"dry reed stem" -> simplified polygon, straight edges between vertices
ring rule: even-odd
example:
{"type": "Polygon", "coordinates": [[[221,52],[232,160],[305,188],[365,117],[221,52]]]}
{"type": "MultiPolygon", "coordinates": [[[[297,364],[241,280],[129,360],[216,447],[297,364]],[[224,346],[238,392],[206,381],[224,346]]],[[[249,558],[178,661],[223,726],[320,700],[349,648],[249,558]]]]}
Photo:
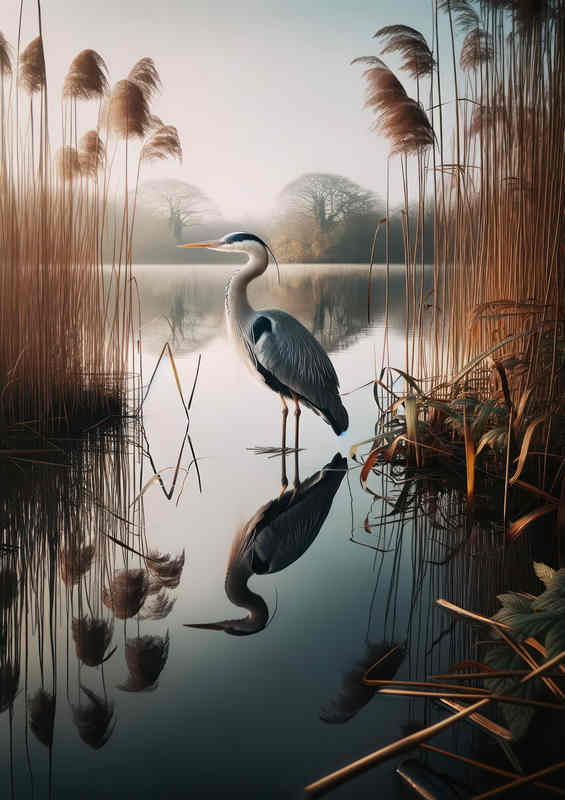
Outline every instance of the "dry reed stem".
{"type": "Polygon", "coordinates": [[[565,761],[557,763],[528,775],[520,777],[513,781],[479,795],[474,795],[471,800],[487,800],[487,798],[493,797],[505,792],[509,792],[528,783],[535,782],[540,778],[562,769],[565,768],[565,761]]]}
{"type": "Polygon", "coordinates": [[[309,795],[318,796],[328,791],[336,785],[373,766],[419,744],[437,734],[455,722],[471,714],[488,703],[490,698],[484,698],[451,716],[422,730],[416,732],[370,754],[344,767],[305,787],[304,792],[309,795]]]}
{"type": "MultiPolygon", "coordinates": [[[[520,777],[518,773],[515,773],[495,767],[491,765],[457,754],[436,746],[423,743],[418,746],[425,750],[439,754],[452,759],[457,760],[475,767],[504,777],[512,778],[516,778],[520,777]]],[[[534,785],[544,790],[560,796],[565,796],[565,790],[550,784],[535,781],[534,785]]]]}

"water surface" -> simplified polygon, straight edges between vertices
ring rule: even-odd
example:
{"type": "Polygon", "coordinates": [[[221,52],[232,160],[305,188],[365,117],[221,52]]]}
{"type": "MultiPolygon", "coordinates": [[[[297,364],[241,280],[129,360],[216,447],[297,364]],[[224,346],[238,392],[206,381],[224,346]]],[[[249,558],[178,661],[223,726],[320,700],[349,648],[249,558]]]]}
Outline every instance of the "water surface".
{"type": "MultiPolygon", "coordinates": [[[[417,525],[410,518],[398,520],[378,494],[387,495],[388,488],[373,486],[374,496],[361,489],[358,466],[348,458],[349,471],[298,512],[297,534],[284,516],[279,535],[292,534],[272,573],[264,557],[273,541],[255,559],[248,587],[267,604],[268,625],[246,636],[183,626],[243,617],[246,611],[231,604],[224,589],[226,566],[237,532],[281,492],[281,458],[255,449],[280,447],[280,398],[253,381],[232,354],[223,325],[223,288],[230,268],[210,265],[199,267],[144,266],[136,269],[142,308],[143,380],[147,383],[164,343],[170,341],[186,399],[190,393],[200,354],[201,366],[188,424],[169,361],[163,360],[143,407],[143,432],[132,426],[127,438],[76,457],[75,471],[68,478],[37,475],[7,498],[25,510],[24,518],[6,525],[28,526],[42,541],[29,553],[27,566],[10,556],[21,577],[16,599],[3,599],[5,653],[20,672],[10,683],[6,667],[0,725],[2,787],[20,797],[72,797],[217,797],[284,798],[300,796],[302,786],[402,735],[406,725],[432,714],[422,702],[380,696],[358,688],[359,674],[392,645],[407,642],[405,658],[398,659],[399,676],[418,677],[456,653],[452,639],[433,645],[450,624],[433,610],[433,599],[454,579],[449,566],[429,566],[446,554],[444,545],[428,541],[426,561],[417,525]],[[149,581],[155,577],[134,551],[186,556],[174,579],[146,599],[139,614],[126,614],[112,594],[113,577],[123,569],[142,570],[149,581]],[[77,620],[103,619],[112,638],[102,655],[108,660],[93,667],[77,649],[77,620]],[[56,696],[52,745],[49,751],[49,712],[41,714],[41,689],[56,696]],[[200,487],[192,457],[198,458],[200,487]],[[130,551],[115,544],[125,539],[130,551]],[[157,470],[163,481],[150,480],[157,470]]],[[[377,413],[371,386],[355,391],[380,370],[383,349],[384,267],[375,268],[371,322],[367,318],[367,267],[358,265],[294,265],[283,268],[280,286],[273,272],[255,283],[250,293],[254,305],[282,308],[297,316],[328,350],[339,376],[350,419],[350,429],[338,439],[322,420],[307,410],[301,416],[299,479],[304,481],[373,433],[377,413]]],[[[404,366],[403,273],[392,269],[388,341],[391,363],[404,366]]],[[[395,791],[394,764],[388,763],[335,791],[335,797],[373,797],[377,787],[388,797],[395,791]]],[[[294,478],[294,459],[286,457],[290,488],[294,478]]],[[[470,566],[466,580],[481,582],[470,566]]]]}

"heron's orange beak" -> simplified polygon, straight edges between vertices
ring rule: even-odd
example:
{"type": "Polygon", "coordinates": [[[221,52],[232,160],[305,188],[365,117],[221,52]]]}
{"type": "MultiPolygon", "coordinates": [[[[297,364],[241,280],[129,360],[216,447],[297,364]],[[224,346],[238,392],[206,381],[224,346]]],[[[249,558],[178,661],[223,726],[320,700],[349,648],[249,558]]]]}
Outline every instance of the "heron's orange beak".
{"type": "Polygon", "coordinates": [[[220,243],[219,239],[218,241],[202,242],[192,243],[177,245],[177,247],[182,248],[212,248],[217,247],[220,243]]]}

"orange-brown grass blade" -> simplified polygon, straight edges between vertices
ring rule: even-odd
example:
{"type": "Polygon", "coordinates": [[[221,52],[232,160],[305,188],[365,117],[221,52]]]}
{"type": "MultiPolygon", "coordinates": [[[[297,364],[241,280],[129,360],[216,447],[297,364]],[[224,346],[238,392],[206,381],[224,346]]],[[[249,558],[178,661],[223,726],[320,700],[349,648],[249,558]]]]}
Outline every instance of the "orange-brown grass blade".
{"type": "Polygon", "coordinates": [[[442,598],[438,598],[436,602],[439,606],[450,612],[469,619],[473,621],[488,624],[498,629],[511,630],[510,626],[508,625],[460,607],[453,603],[442,598]]]}
{"type": "Polygon", "coordinates": [[[462,687],[463,691],[459,692],[452,692],[440,691],[436,692],[428,691],[421,691],[413,689],[405,689],[385,688],[379,689],[379,694],[397,695],[404,696],[438,698],[443,701],[449,698],[456,698],[468,700],[473,700],[481,696],[487,697],[494,702],[500,702],[509,704],[522,705],[548,710],[561,711],[565,712],[565,704],[557,704],[544,701],[539,701],[513,696],[494,694],[481,690],[474,690],[469,687],[462,687]]]}
{"type": "Polygon", "coordinates": [[[489,671],[493,668],[491,668],[487,665],[475,660],[463,660],[450,668],[449,673],[452,677],[457,677],[453,673],[471,668],[477,668],[481,670],[489,671]]]}
{"type": "Polygon", "coordinates": [[[559,665],[565,658],[565,650],[564,650],[543,664],[529,672],[523,679],[522,677],[521,683],[525,683],[534,678],[540,675],[550,669],[554,666],[559,665]]]}
{"type": "MultiPolygon", "coordinates": [[[[519,778],[520,774],[504,770],[485,763],[449,751],[430,744],[422,743],[419,747],[430,752],[433,752],[446,757],[454,759],[478,768],[504,777],[513,778],[519,778]]],[[[535,785],[544,790],[555,794],[559,796],[565,796],[565,790],[550,784],[540,782],[536,782],[535,785]]]]}
{"type": "Polygon", "coordinates": [[[406,431],[407,438],[411,443],[409,446],[414,455],[417,466],[421,466],[421,460],[420,451],[418,445],[418,434],[417,430],[418,414],[417,400],[415,395],[411,394],[405,398],[405,407],[406,431]]]}
{"type": "MultiPolygon", "coordinates": [[[[464,609],[446,600],[440,598],[435,602],[446,610],[477,622],[481,622],[489,625],[495,628],[504,640],[533,670],[539,667],[535,661],[524,648],[512,640],[504,631],[511,631],[510,626],[495,620],[464,609]]],[[[560,697],[560,699],[565,699],[565,695],[552,679],[542,678],[552,693],[560,697]]]]}
{"type": "Polygon", "coordinates": [[[521,480],[520,478],[515,481],[515,485],[520,487],[535,494],[544,499],[550,503],[557,505],[559,501],[556,497],[545,491],[531,484],[521,480]]]}
{"type": "Polygon", "coordinates": [[[470,509],[474,502],[475,470],[476,450],[471,437],[470,423],[467,417],[466,406],[464,406],[464,436],[466,463],[467,493],[467,498],[470,509]]]}
{"type": "Polygon", "coordinates": [[[556,511],[556,504],[551,503],[539,507],[512,522],[508,530],[508,537],[513,540],[517,539],[521,534],[525,528],[535,520],[549,513],[552,513],[556,511]]]}
{"type": "Polygon", "coordinates": [[[562,557],[565,533],[565,476],[562,481],[560,497],[555,530],[560,556],[560,562],[562,557]]]}
{"type": "MultiPolygon", "coordinates": [[[[469,719],[473,722],[486,730],[490,733],[510,742],[513,738],[510,731],[481,714],[477,713],[469,714],[469,719]]],[[[443,697],[439,699],[441,703],[453,710],[460,711],[468,707],[454,700],[443,697]]]]}
{"type": "Polygon", "coordinates": [[[493,797],[502,793],[507,792],[531,782],[536,782],[538,778],[542,777],[565,768],[565,760],[558,763],[537,771],[529,775],[523,776],[511,782],[481,794],[473,796],[471,800],[485,800],[488,798],[493,797]]]}
{"type": "Polygon", "coordinates": [[[489,698],[484,698],[451,716],[426,728],[409,735],[356,761],[305,787],[305,793],[312,796],[321,795],[340,783],[367,769],[419,744],[436,735],[457,721],[470,715],[490,702],[489,698]]]}
{"type": "Polygon", "coordinates": [[[363,489],[367,490],[367,480],[378,455],[382,448],[377,448],[369,453],[364,463],[361,471],[360,478],[361,485],[363,489]]]}
{"type": "Polygon", "coordinates": [[[513,476],[508,480],[511,485],[517,481],[523,470],[530,446],[531,441],[536,428],[539,424],[543,422],[547,419],[547,415],[542,415],[533,420],[528,426],[526,430],[523,438],[519,456],[516,470],[513,476]]]}

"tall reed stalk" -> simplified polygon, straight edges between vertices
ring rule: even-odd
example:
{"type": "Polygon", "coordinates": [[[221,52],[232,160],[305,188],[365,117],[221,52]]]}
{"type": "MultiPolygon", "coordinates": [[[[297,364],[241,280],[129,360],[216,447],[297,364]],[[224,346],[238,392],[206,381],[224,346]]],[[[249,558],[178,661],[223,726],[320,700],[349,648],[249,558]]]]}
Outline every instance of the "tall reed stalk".
{"type": "Polygon", "coordinates": [[[17,56],[0,33],[0,418],[7,424],[35,419],[42,424],[71,423],[78,418],[88,424],[106,414],[125,410],[129,379],[136,370],[134,343],[138,311],[131,261],[135,198],[127,162],[138,158],[137,174],[144,160],[181,155],[177,131],[150,114],[149,102],[160,81],[152,59],[143,59],[109,93],[106,64],[94,50],[84,50],[74,58],[64,83],[61,104],[62,147],[52,155],[47,120],[47,86],[42,36],[38,36],[17,56]],[[98,127],[94,130],[82,131],[79,106],[85,102],[98,102],[98,127]],[[115,192],[121,199],[122,219],[109,219],[110,198],[115,192]],[[113,255],[111,269],[105,270],[102,259],[102,241],[109,241],[113,255]]]}
{"type": "Polygon", "coordinates": [[[562,208],[565,189],[565,143],[563,135],[565,119],[565,2],[556,0],[538,3],[510,2],[484,2],[476,6],[462,0],[444,0],[440,4],[465,35],[460,54],[460,85],[464,86],[464,99],[458,98],[457,141],[461,143],[453,181],[442,181],[436,198],[437,268],[443,279],[441,287],[436,287],[436,300],[445,312],[437,324],[446,326],[449,347],[437,347],[437,367],[442,375],[455,375],[466,362],[505,339],[529,330],[534,332],[503,347],[495,356],[506,361],[515,400],[531,385],[536,385],[537,400],[547,403],[560,399],[562,384],[559,368],[564,332],[562,295],[565,259],[565,220],[562,208]]]}
{"type": "Polygon", "coordinates": [[[561,364],[564,334],[562,293],[565,270],[565,139],[565,0],[544,0],[534,3],[517,0],[436,0],[431,48],[415,29],[400,24],[381,29],[375,36],[386,41],[382,54],[397,52],[403,59],[402,67],[415,79],[417,100],[413,100],[380,58],[355,59],[371,66],[366,72],[368,106],[377,114],[376,126],[391,142],[391,156],[397,155],[404,196],[407,309],[406,371],[417,372],[429,388],[441,382],[446,389],[466,364],[509,338],[494,354],[509,373],[510,391],[516,403],[530,385],[536,387],[532,398],[547,406],[562,396],[561,364]],[[424,296],[420,257],[426,195],[433,197],[435,260],[430,300],[424,296]],[[409,197],[409,155],[416,155],[417,198],[409,197]],[[443,14],[448,19],[449,47],[442,46],[440,63],[440,31],[443,14]],[[408,207],[417,204],[416,230],[408,230],[408,207]],[[423,109],[423,79],[429,79],[429,108],[423,109]],[[426,334],[432,347],[421,347],[426,334]]]}

